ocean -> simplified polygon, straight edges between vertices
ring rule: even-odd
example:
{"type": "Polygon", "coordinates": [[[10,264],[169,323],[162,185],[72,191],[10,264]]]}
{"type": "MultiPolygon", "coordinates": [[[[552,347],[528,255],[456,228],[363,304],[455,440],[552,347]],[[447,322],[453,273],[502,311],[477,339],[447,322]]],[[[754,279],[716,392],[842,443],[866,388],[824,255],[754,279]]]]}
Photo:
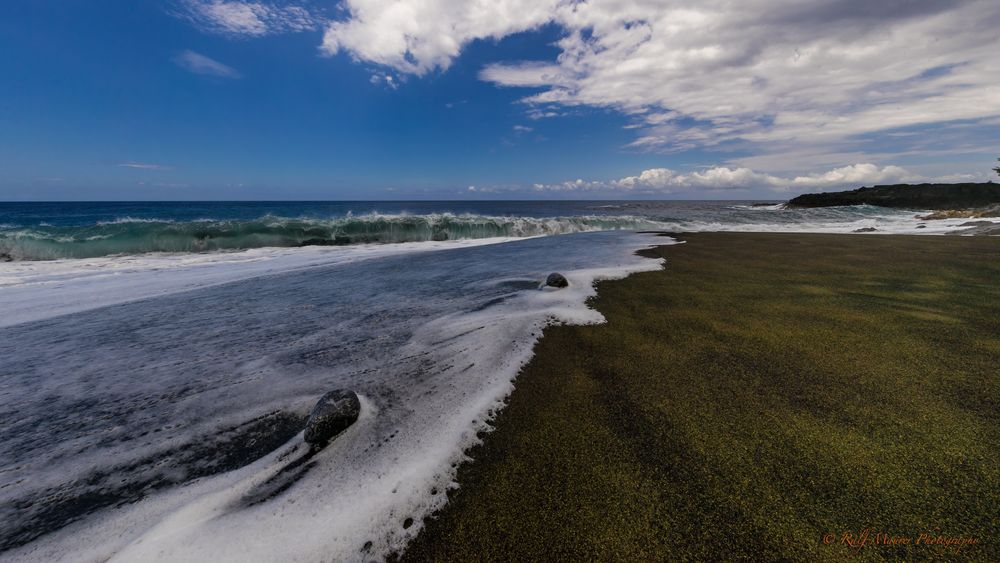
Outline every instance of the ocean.
{"type": "MultiPolygon", "coordinates": [[[[803,230],[847,231],[860,228],[876,228],[884,232],[910,232],[920,223],[912,212],[865,206],[792,210],[782,209],[779,202],[698,201],[563,201],[551,202],[282,202],[0,203],[0,260],[29,261],[143,254],[153,252],[184,253],[318,245],[348,245],[536,236],[602,230],[662,229],[684,231],[717,230],[803,230]]],[[[939,221],[927,226],[942,229],[954,226],[939,221]]]]}
{"type": "Polygon", "coordinates": [[[510,393],[542,330],[553,323],[602,323],[602,315],[586,306],[597,281],[662,268],[662,262],[637,256],[635,250],[676,241],[645,232],[726,230],[807,232],[958,233],[962,220],[920,221],[914,212],[866,207],[789,210],[774,202],[618,202],[412,202],[0,203],[0,445],[0,558],[33,561],[72,560],[177,561],[366,560],[397,552],[422,528],[422,519],[443,505],[460,463],[510,393]],[[363,407],[359,420],[325,449],[310,457],[299,432],[312,406],[326,391],[343,388],[358,392],[363,407]],[[562,290],[541,287],[549,272],[563,272],[571,284],[562,290]]]}

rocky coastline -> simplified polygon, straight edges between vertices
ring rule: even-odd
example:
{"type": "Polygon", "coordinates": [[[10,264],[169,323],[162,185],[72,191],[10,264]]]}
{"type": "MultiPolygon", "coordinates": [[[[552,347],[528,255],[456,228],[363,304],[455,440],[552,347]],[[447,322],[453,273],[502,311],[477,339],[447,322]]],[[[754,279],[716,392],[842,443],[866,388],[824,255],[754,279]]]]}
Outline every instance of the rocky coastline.
{"type": "Polygon", "coordinates": [[[848,191],[804,194],[791,199],[785,206],[792,208],[808,208],[859,205],[863,204],[894,208],[942,211],[953,211],[976,210],[977,215],[966,215],[970,217],[1000,216],[1000,184],[985,182],[987,183],[919,184],[878,185],[871,187],[864,187],[848,191]],[[983,214],[992,212],[993,215],[983,214]]]}

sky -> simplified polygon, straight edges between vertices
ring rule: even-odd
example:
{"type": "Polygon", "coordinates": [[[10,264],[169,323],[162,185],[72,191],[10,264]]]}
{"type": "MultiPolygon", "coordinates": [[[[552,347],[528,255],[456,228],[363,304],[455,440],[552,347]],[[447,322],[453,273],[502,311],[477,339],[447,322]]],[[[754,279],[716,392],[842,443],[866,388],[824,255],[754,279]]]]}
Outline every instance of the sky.
{"type": "Polygon", "coordinates": [[[795,194],[897,182],[989,180],[1000,146],[1000,1],[976,0],[315,0],[7,0],[0,18],[0,200],[325,200],[674,198],[679,199],[784,199],[795,194]]]}

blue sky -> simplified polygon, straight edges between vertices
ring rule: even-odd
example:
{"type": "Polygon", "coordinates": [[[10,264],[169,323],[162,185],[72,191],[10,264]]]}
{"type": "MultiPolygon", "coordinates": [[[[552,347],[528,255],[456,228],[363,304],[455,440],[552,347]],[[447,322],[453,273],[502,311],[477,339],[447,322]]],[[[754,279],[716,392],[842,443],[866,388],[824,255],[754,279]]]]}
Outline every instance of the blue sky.
{"type": "Polygon", "coordinates": [[[5,3],[0,34],[0,200],[381,199],[669,197],[685,198],[786,197],[788,193],[896,181],[985,179],[999,146],[1000,100],[995,71],[997,9],[988,2],[914,3],[913,13],[878,13],[838,22],[838,11],[857,11],[850,1],[818,2],[812,14],[780,0],[754,0],[756,22],[712,3],[595,1],[574,6],[557,0],[498,0],[485,7],[449,0],[311,2],[15,0],[5,3]],[[919,43],[928,34],[942,36],[970,17],[983,24],[966,29],[967,38],[902,53],[892,41],[919,43]]]}

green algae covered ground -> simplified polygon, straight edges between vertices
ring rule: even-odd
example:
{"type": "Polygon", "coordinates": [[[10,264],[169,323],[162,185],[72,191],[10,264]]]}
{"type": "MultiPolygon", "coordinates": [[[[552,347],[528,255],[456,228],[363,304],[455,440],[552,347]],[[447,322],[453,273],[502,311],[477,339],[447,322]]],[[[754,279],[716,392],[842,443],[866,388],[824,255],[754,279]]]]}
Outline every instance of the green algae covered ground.
{"type": "Polygon", "coordinates": [[[402,558],[412,560],[844,560],[1000,560],[1000,264],[1000,238],[706,233],[680,236],[687,243],[648,251],[667,260],[666,269],[601,284],[592,305],[607,317],[607,325],[548,328],[492,433],[469,453],[476,461],[463,465],[447,508],[430,520],[402,558]],[[972,538],[976,543],[959,549],[926,543],[928,538],[972,538]]]}

